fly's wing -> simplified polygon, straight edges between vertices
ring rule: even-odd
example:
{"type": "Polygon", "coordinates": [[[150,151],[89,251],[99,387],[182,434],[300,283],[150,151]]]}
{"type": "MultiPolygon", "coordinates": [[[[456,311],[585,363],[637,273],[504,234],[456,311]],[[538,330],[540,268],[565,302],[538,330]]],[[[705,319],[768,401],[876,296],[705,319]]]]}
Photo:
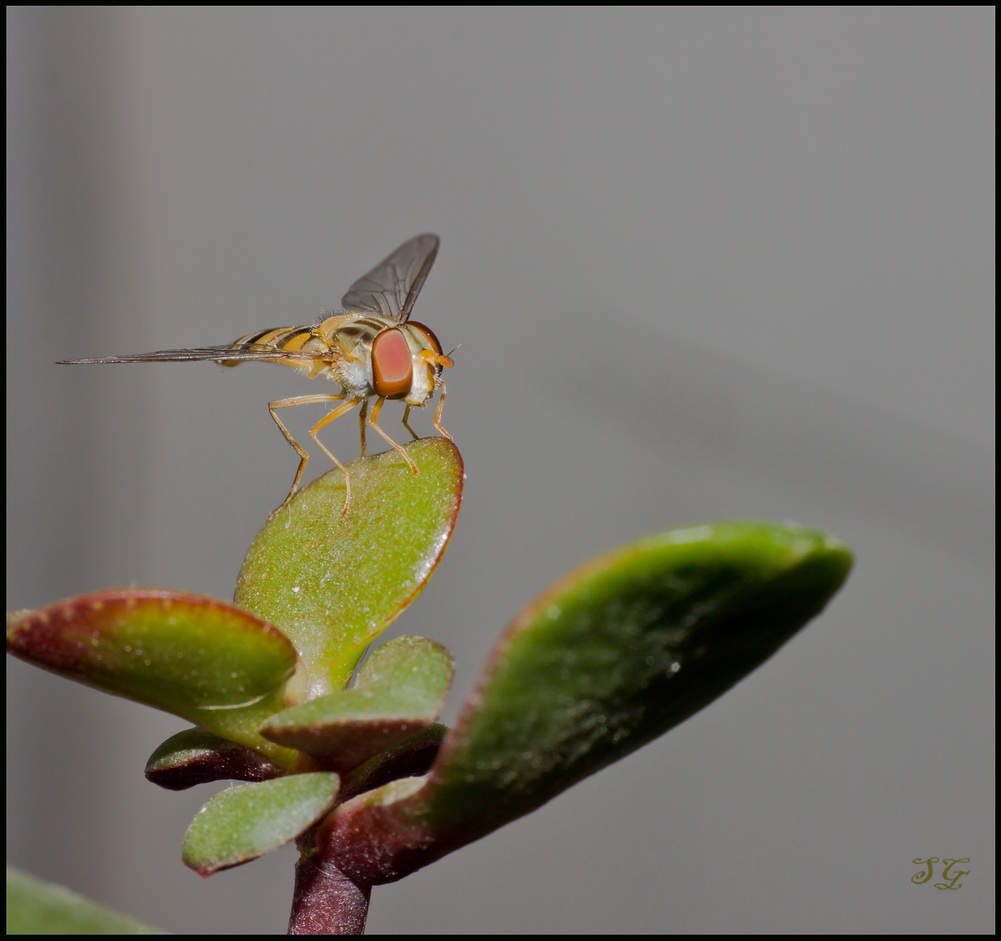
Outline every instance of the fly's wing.
{"type": "Polygon", "coordinates": [[[77,359],[58,361],[58,364],[103,364],[155,362],[212,361],[223,363],[235,363],[252,360],[281,363],[291,365],[293,361],[328,359],[335,358],[333,353],[322,351],[283,350],[264,345],[236,347],[224,345],[200,348],[164,350],[147,353],[77,359]]]}
{"type": "Polygon", "coordinates": [[[367,274],[356,281],[342,299],[342,305],[346,311],[371,314],[402,323],[409,319],[413,306],[434,261],[438,250],[439,238],[432,234],[423,234],[407,241],[367,274]]]}
{"type": "MultiPolygon", "coordinates": [[[[401,323],[408,320],[414,304],[437,254],[440,239],[434,234],[425,234],[410,239],[364,276],[356,281],[342,299],[343,308],[353,313],[372,314],[401,323]]],[[[283,328],[250,335],[229,345],[156,351],[148,353],[64,360],[58,364],[104,364],[153,362],[211,361],[234,365],[240,362],[255,360],[293,366],[297,363],[319,360],[336,360],[342,355],[336,350],[306,350],[281,348],[293,338],[312,332],[312,328],[283,328]],[[252,337],[255,341],[267,336],[267,343],[247,342],[252,337]]]]}

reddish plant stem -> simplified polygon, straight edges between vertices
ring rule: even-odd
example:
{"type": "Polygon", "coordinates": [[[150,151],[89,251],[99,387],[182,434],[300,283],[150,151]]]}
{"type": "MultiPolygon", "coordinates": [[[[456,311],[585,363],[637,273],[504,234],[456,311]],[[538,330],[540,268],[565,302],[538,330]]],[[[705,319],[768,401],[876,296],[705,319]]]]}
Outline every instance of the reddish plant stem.
{"type": "Polygon", "coordinates": [[[329,934],[364,935],[371,890],[371,886],[356,884],[334,866],[319,860],[315,852],[303,853],[296,865],[295,888],[288,930],[289,935],[329,934]]]}

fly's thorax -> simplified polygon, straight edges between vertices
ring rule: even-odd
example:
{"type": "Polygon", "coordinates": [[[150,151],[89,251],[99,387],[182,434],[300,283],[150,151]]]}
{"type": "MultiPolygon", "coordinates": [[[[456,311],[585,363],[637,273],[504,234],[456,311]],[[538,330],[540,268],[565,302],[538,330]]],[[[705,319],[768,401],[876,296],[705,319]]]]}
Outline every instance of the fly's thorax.
{"type": "Polygon", "coordinates": [[[345,314],[327,318],[313,328],[314,336],[338,356],[325,372],[326,377],[340,384],[345,392],[352,397],[364,397],[375,394],[372,371],[372,349],[375,338],[394,323],[380,317],[345,314]]]}

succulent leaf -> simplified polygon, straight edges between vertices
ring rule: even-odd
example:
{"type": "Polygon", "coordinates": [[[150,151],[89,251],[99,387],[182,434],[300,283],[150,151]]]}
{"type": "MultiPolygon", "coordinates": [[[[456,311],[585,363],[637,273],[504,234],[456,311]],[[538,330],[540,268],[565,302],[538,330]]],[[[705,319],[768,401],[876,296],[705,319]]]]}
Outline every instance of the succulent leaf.
{"type": "Polygon", "coordinates": [[[402,456],[394,451],[360,459],[347,465],[351,478],[351,504],[345,515],[345,480],[337,469],[309,484],[265,525],[248,551],[236,588],[236,604],[279,626],[292,641],[304,661],[305,681],[311,697],[343,689],[367,647],[423,589],[444,552],[455,525],[461,500],[464,478],[462,460],[456,447],[444,438],[430,438],[411,442],[405,449],[420,470],[414,477],[402,456]]]}
{"type": "Polygon", "coordinates": [[[170,712],[223,737],[255,749],[282,765],[291,760],[291,753],[262,738],[257,730],[267,717],[285,707],[285,685],[296,669],[297,657],[292,644],[274,626],[233,605],[210,598],[170,590],[130,588],[105,591],[62,601],[37,610],[10,614],[7,620],[7,652],[66,678],[170,712]]]}
{"type": "Polygon", "coordinates": [[[317,836],[321,854],[357,879],[373,883],[393,881],[539,806],[568,787],[655,738],[698,711],[760,665],[823,608],[848,575],[852,555],[838,540],[794,525],[737,522],[700,526],[652,536],[598,558],[560,581],[516,618],[496,647],[425,780],[395,781],[344,803],[322,825],[317,836]]]}
{"type": "Polygon", "coordinates": [[[329,811],[335,802],[339,786],[337,774],[318,772],[294,775],[258,783],[238,785],[220,792],[210,799],[194,819],[185,836],[182,854],[185,863],[203,876],[250,861],[295,839],[329,811]]]}

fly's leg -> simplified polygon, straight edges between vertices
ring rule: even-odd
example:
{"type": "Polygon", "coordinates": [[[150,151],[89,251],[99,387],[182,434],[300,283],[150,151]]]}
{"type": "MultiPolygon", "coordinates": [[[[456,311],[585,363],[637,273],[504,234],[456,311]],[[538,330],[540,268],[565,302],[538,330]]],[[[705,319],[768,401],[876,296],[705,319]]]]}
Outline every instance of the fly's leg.
{"type": "Polygon", "coordinates": [[[441,416],[446,393],[446,389],[444,381],[439,381],[441,392],[438,404],[435,413],[433,421],[434,427],[446,438],[451,441],[454,440],[452,436],[441,424],[441,416]]]}
{"type": "Polygon", "coordinates": [[[361,396],[349,399],[326,415],[310,429],[310,435],[319,447],[344,475],[346,492],[344,505],[341,514],[342,520],[349,512],[351,501],[351,492],[350,475],[347,469],[319,439],[318,432],[342,415],[349,411],[360,403],[367,406],[367,399],[361,396]]]}
{"type": "MultiPolygon", "coordinates": [[[[444,382],[439,380],[439,384],[441,388],[441,394],[435,412],[433,423],[436,429],[446,438],[451,441],[454,440],[452,435],[442,426],[440,421],[442,412],[445,395],[445,386],[444,382]]],[[[403,424],[411,434],[414,440],[420,439],[409,423],[409,418],[412,406],[407,404],[403,418],[403,424]]]]}
{"type": "MultiPolygon", "coordinates": [[[[273,518],[279,510],[286,506],[297,491],[310,455],[296,440],[277,414],[277,409],[312,404],[327,403],[344,399],[345,393],[336,394],[328,393],[292,397],[271,402],[268,407],[272,418],[290,444],[299,456],[300,460],[290,491],[281,505],[269,514],[269,519],[273,518]]],[[[334,417],[348,410],[359,402],[357,398],[333,411],[334,417]]],[[[334,459],[334,463],[343,471],[347,479],[347,472],[341,464],[334,459]]],[[[326,453],[332,458],[330,454],[323,448],[326,453]]]]}
{"type": "Polygon", "coordinates": [[[402,423],[411,434],[414,440],[418,440],[419,437],[409,424],[409,418],[412,406],[407,404],[404,414],[402,423]]]}
{"type": "Polygon", "coordinates": [[[364,399],[359,414],[360,436],[361,445],[360,450],[360,456],[363,457],[366,455],[366,422],[368,406],[368,400],[364,399]]]}
{"type": "Polygon", "coordinates": [[[386,400],[385,398],[379,398],[373,407],[368,423],[384,440],[405,458],[412,472],[416,476],[419,472],[417,466],[404,448],[394,441],[378,425],[378,416],[386,400]]]}

